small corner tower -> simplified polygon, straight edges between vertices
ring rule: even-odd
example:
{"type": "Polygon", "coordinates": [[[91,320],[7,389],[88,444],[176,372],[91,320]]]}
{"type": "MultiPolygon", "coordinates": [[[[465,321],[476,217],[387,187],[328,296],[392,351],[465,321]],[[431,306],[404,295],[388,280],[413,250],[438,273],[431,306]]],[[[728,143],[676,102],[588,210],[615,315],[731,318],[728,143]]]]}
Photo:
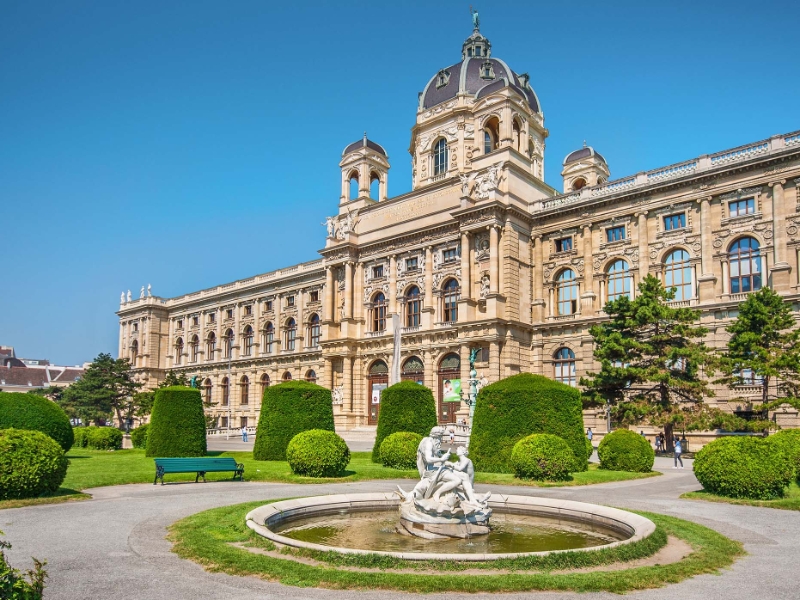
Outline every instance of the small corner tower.
{"type": "Polygon", "coordinates": [[[351,205],[358,200],[359,207],[377,201],[383,201],[387,199],[388,191],[388,171],[390,167],[387,154],[384,148],[378,144],[368,139],[365,131],[363,138],[345,147],[340,164],[342,179],[340,206],[351,205]]]}
{"type": "Polygon", "coordinates": [[[593,147],[589,146],[584,142],[583,147],[568,154],[564,160],[562,173],[564,194],[577,191],[584,187],[598,185],[607,181],[611,175],[605,158],[595,151],[593,147]]]}

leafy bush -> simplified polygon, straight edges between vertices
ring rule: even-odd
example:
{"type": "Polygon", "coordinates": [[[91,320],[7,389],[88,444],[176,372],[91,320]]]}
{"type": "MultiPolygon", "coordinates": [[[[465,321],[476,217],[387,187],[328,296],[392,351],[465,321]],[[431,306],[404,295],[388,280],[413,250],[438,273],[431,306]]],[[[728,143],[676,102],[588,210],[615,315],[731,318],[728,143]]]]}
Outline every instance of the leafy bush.
{"type": "Polygon", "coordinates": [[[395,432],[384,439],[380,446],[380,462],[386,467],[398,469],[413,469],[417,468],[417,450],[423,436],[417,433],[411,432],[395,432]]]}
{"type": "Polygon", "coordinates": [[[69,418],[63,410],[51,400],[35,394],[0,392],[0,429],[12,428],[41,431],[55,440],[66,453],[73,445],[73,431],[69,418]]]}
{"type": "Polygon", "coordinates": [[[381,455],[380,450],[382,442],[390,435],[397,432],[407,432],[416,433],[422,436],[427,436],[432,428],[437,425],[437,412],[433,394],[430,389],[413,381],[402,381],[383,390],[376,434],[376,438],[372,453],[372,462],[381,462],[381,455]]]}
{"type": "Polygon", "coordinates": [[[181,386],[159,388],[156,392],[150,423],[147,432],[146,457],[192,457],[205,456],[207,451],[205,419],[202,399],[199,390],[181,386]]]}
{"type": "Polygon", "coordinates": [[[585,438],[586,449],[587,453],[587,459],[591,458],[593,451],[594,453],[594,448],[592,442],[592,441],[587,438],[585,438]]]}
{"type": "Polygon", "coordinates": [[[316,384],[304,381],[287,381],[274,386],[267,387],[264,392],[253,453],[254,460],[286,460],[287,445],[297,434],[307,430],[320,429],[334,432],[334,424],[331,391],[316,384]]]}
{"type": "Polygon", "coordinates": [[[655,454],[647,439],[631,430],[619,429],[605,436],[598,447],[598,456],[600,460],[600,468],[608,470],[646,473],[651,471],[654,463],[655,454]]]}
{"type": "Polygon", "coordinates": [[[100,450],[116,450],[121,449],[123,440],[123,435],[122,431],[113,427],[88,427],[85,434],[87,442],[87,447],[100,450]]]}
{"type": "Polygon", "coordinates": [[[64,451],[53,439],[41,432],[32,430],[6,429],[0,431],[0,500],[36,497],[56,492],[65,478],[68,463],[64,451]]]}
{"type": "Polygon", "coordinates": [[[146,448],[147,444],[147,438],[148,424],[144,424],[135,428],[130,431],[130,435],[131,441],[133,448],[146,448]]]}
{"type": "Polygon", "coordinates": [[[781,497],[795,474],[795,469],[791,458],[780,449],[775,443],[761,438],[751,437],[724,437],[716,440],[702,448],[695,456],[694,471],[697,478],[706,491],[723,496],[764,500],[781,497]]]}
{"type": "Polygon", "coordinates": [[[795,476],[800,478],[800,429],[789,429],[782,430],[771,436],[767,440],[790,458],[795,470],[795,476]]]}
{"type": "Polygon", "coordinates": [[[511,472],[511,455],[514,445],[523,438],[535,433],[556,435],[564,439],[573,451],[576,459],[570,471],[585,471],[588,467],[583,423],[581,393],[574,388],[539,375],[524,373],[501,380],[482,388],[477,398],[470,444],[470,454],[474,462],[476,470],[488,472],[511,472]]]}
{"type": "Polygon", "coordinates": [[[88,443],[88,438],[87,433],[88,427],[74,427],[73,430],[73,436],[74,440],[73,447],[78,448],[86,448],[88,443]]]}
{"type": "MultiPolygon", "coordinates": [[[[10,600],[41,600],[43,596],[44,584],[47,574],[43,567],[46,563],[33,558],[34,568],[23,574],[20,570],[11,567],[8,563],[4,550],[12,548],[10,543],[0,540],[0,598],[10,600]]],[[[0,530],[0,535],[4,534],[0,530]]]]}
{"type": "Polygon", "coordinates": [[[300,432],[290,440],[286,450],[287,460],[294,474],[315,477],[335,477],[342,473],[350,461],[350,452],[344,440],[333,431],[317,429],[300,432]]]}
{"type": "Polygon", "coordinates": [[[562,481],[569,479],[569,472],[575,462],[575,456],[571,448],[566,441],[556,435],[548,434],[533,434],[520,440],[514,445],[511,456],[511,466],[516,477],[525,479],[562,481]]]}

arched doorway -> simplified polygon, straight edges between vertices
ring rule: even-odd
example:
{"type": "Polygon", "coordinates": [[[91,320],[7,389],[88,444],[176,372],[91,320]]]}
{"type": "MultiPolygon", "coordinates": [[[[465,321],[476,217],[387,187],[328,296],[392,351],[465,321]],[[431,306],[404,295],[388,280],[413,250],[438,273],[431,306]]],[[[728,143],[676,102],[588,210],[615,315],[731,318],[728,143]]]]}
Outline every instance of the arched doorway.
{"type": "Polygon", "coordinates": [[[422,360],[416,356],[411,356],[402,363],[401,374],[401,381],[414,381],[421,385],[424,385],[424,366],[422,360]]]}
{"type": "Polygon", "coordinates": [[[461,406],[460,396],[461,386],[460,358],[458,354],[450,353],[445,356],[440,362],[438,372],[438,416],[439,422],[443,424],[456,422],[456,414],[461,406]]]}
{"type": "Polygon", "coordinates": [[[388,368],[387,363],[381,360],[376,360],[370,367],[368,373],[368,392],[369,396],[368,405],[368,423],[371,425],[377,424],[380,410],[380,399],[382,391],[388,387],[388,368]]]}

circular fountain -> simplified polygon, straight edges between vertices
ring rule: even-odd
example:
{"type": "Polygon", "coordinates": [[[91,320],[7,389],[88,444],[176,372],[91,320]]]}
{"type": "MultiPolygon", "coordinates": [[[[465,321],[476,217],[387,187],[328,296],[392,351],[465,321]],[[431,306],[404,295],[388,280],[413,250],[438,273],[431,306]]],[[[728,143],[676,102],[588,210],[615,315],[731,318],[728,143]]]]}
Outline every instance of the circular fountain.
{"type": "Polygon", "coordinates": [[[589,551],[632,543],[645,538],[655,531],[655,524],[644,517],[622,510],[586,503],[518,495],[486,494],[477,496],[473,488],[474,470],[465,450],[459,447],[457,463],[449,461],[449,453],[440,451],[443,428],[437,427],[421,442],[417,453],[420,481],[409,493],[399,488],[395,493],[372,493],[320,496],[281,501],[256,508],[246,516],[247,527],[278,545],[347,554],[380,554],[410,560],[492,560],[567,551],[589,551]]]}

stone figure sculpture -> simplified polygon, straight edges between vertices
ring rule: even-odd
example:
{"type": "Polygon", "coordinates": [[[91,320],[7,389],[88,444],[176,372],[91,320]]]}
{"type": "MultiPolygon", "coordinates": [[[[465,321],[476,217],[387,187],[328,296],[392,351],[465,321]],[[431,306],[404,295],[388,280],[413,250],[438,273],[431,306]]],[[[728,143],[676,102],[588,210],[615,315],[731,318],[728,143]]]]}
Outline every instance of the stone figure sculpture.
{"type": "Polygon", "coordinates": [[[453,463],[449,462],[450,452],[441,450],[441,441],[445,431],[445,427],[437,426],[419,444],[417,452],[417,465],[421,480],[410,493],[398,488],[401,499],[399,532],[428,539],[459,538],[488,533],[488,520],[492,512],[488,505],[491,492],[479,497],[475,493],[473,486],[474,469],[465,449],[458,448],[459,462],[453,463]]]}
{"type": "Polygon", "coordinates": [[[335,238],[335,222],[333,217],[329,216],[330,217],[326,217],[326,221],[322,225],[326,226],[327,232],[327,238],[335,238]]]}
{"type": "Polygon", "coordinates": [[[141,288],[140,293],[140,299],[144,299],[145,295],[145,287],[144,284],[141,288]]]}
{"type": "Polygon", "coordinates": [[[147,297],[152,297],[151,291],[152,287],[151,284],[148,283],[147,288],[147,297]]]}
{"type": "Polygon", "coordinates": [[[124,290],[121,294],[120,300],[120,304],[124,304],[125,302],[125,295],[124,290]]]}
{"type": "Polygon", "coordinates": [[[128,290],[127,293],[127,302],[131,302],[132,301],[132,297],[131,290],[128,290]]]}
{"type": "Polygon", "coordinates": [[[344,392],[343,390],[344,386],[342,383],[341,385],[333,387],[332,392],[332,404],[339,405],[343,404],[344,392]]]}

